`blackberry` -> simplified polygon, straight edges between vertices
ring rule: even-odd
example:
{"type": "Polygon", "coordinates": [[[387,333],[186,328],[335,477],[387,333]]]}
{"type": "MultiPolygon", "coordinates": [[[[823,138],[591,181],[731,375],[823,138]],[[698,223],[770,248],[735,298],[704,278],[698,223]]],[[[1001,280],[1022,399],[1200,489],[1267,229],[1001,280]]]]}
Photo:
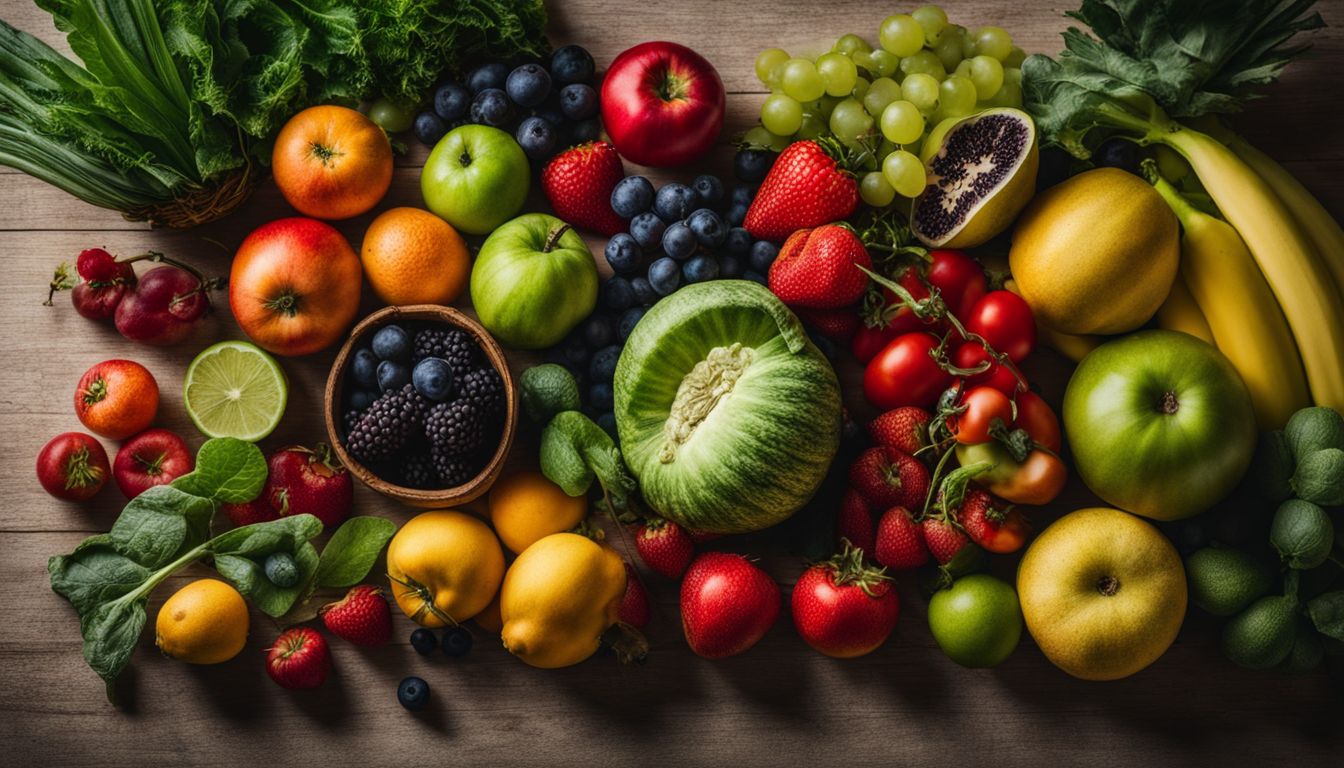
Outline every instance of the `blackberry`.
{"type": "Polygon", "coordinates": [[[432,489],[442,487],[432,460],[427,456],[422,454],[408,457],[402,463],[400,474],[405,486],[418,489],[432,489]]]}
{"type": "Polygon", "coordinates": [[[479,368],[468,373],[459,380],[458,398],[474,404],[484,419],[493,420],[503,412],[504,392],[502,379],[493,368],[479,368]]]}
{"type": "Polygon", "coordinates": [[[447,488],[463,485],[473,478],[478,470],[472,461],[463,457],[447,455],[435,448],[431,448],[431,460],[440,485],[447,488]]]}
{"type": "Polygon", "coordinates": [[[425,424],[425,434],[428,439],[438,467],[437,457],[457,457],[477,451],[483,443],[483,420],[480,412],[474,404],[466,400],[460,399],[449,403],[437,404],[431,410],[425,424]]]}
{"type": "Polygon", "coordinates": [[[363,412],[362,410],[352,408],[343,414],[341,423],[343,435],[348,436],[353,430],[363,412]]]}
{"type": "Polygon", "coordinates": [[[476,345],[467,333],[459,329],[444,329],[432,328],[419,331],[415,336],[414,343],[413,364],[427,357],[437,357],[446,361],[452,369],[455,378],[460,379],[476,365],[476,345]]]}
{"type": "Polygon", "coordinates": [[[415,394],[411,384],[383,394],[361,415],[347,434],[346,446],[352,455],[364,462],[371,462],[389,458],[404,447],[415,430],[422,422],[419,409],[413,398],[415,394]]]}

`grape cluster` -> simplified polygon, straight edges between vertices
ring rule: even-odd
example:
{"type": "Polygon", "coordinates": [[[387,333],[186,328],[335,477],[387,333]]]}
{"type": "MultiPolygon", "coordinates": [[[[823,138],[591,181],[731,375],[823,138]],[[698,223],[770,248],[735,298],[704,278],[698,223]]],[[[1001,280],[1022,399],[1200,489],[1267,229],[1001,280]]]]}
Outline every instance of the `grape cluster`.
{"type": "Polygon", "coordinates": [[[562,149],[599,138],[601,132],[599,95],[595,87],[595,63],[589,52],[580,46],[570,45],[559,49],[545,59],[512,67],[502,62],[486,63],[471,71],[463,82],[449,81],[438,86],[433,95],[432,108],[417,114],[413,126],[417,140],[432,147],[452,128],[465,123],[483,124],[513,133],[518,143],[533,163],[542,163],[562,149]]]}
{"type": "Polygon", "coordinates": [[[779,47],[761,51],[755,62],[756,75],[772,91],[761,107],[761,124],[746,132],[745,142],[779,149],[792,141],[832,135],[848,145],[875,149],[869,171],[861,178],[860,191],[864,202],[877,208],[891,204],[897,195],[908,198],[919,196],[926,184],[926,173],[919,155],[928,132],[944,119],[963,117],[992,106],[1022,107],[1021,64],[1026,56],[1002,27],[984,26],[974,30],[951,24],[942,8],[930,5],[887,17],[879,26],[876,50],[860,36],[848,33],[837,40],[831,51],[814,60],[792,57],[779,47]]]}
{"type": "Polygon", "coordinates": [[[549,360],[567,366],[581,383],[580,392],[587,412],[606,430],[615,436],[612,382],[617,362],[626,339],[651,305],[685,285],[717,279],[749,279],[763,284],[779,248],[770,242],[754,240],[741,225],[757,188],[773,164],[776,154],[763,148],[743,148],[734,157],[735,184],[728,188],[718,176],[700,175],[689,185],[671,182],[657,189],[643,176],[627,176],[613,189],[611,206],[618,215],[629,220],[629,230],[609,239],[603,254],[614,275],[602,281],[597,309],[548,353],[549,360]]]}

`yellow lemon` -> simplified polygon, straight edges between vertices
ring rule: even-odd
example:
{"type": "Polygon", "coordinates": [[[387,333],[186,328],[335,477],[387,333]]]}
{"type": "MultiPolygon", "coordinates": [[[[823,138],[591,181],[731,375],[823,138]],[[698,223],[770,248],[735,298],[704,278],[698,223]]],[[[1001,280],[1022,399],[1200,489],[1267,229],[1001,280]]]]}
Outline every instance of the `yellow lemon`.
{"type": "Polygon", "coordinates": [[[587,498],[569,496],[557,485],[538,472],[525,471],[512,474],[500,480],[493,486],[488,499],[491,522],[504,545],[513,553],[521,553],[534,542],[551,534],[570,530],[581,522],[587,511],[587,498]]]}
{"type": "Polygon", "coordinates": [[[498,591],[504,572],[504,555],[496,536],[485,523],[473,516],[454,510],[433,510],[418,515],[403,525],[387,546],[387,568],[394,598],[406,615],[423,626],[435,628],[468,620],[486,608],[498,591]]]}
{"type": "Polygon", "coordinates": [[[249,628],[249,616],[247,606],[241,594],[227,583],[214,579],[200,579],[184,586],[166,601],[157,615],[155,628],[156,644],[164,654],[179,660],[195,664],[215,664],[227,661],[237,655],[244,647],[249,628]]]}

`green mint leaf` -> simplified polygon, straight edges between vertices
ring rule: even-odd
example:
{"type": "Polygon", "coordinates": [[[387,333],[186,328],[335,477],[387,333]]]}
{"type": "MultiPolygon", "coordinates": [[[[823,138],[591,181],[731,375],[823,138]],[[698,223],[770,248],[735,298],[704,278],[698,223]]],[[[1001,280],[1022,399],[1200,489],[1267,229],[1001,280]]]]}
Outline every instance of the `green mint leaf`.
{"type": "Polygon", "coordinates": [[[319,587],[350,587],[363,580],[396,530],[396,525],[385,518],[359,515],[348,520],[338,528],[322,551],[315,577],[315,584],[319,587]]]}
{"type": "Polygon", "coordinates": [[[161,567],[182,551],[200,544],[207,536],[208,525],[214,509],[211,501],[170,486],[155,486],[142,493],[129,503],[113,525],[109,534],[111,546],[121,554],[150,569],[161,567]]]}
{"type": "Polygon", "coordinates": [[[197,453],[195,471],[174,480],[173,486],[190,494],[224,503],[246,503],[256,498],[263,488],[267,475],[267,466],[263,454],[255,445],[233,438],[216,438],[206,442],[197,453]]]}
{"type": "Polygon", "coordinates": [[[1344,641],[1344,590],[1324,593],[1307,602],[1307,613],[1316,629],[1323,634],[1340,641],[1344,641]]]}
{"type": "Polygon", "coordinates": [[[256,559],[233,554],[220,554],[215,556],[215,566],[220,575],[235,586],[241,594],[269,616],[278,617],[288,612],[298,598],[307,591],[317,567],[318,557],[316,549],[306,541],[293,550],[279,549],[272,551],[290,551],[299,569],[300,579],[296,586],[285,588],[276,586],[265,576],[264,565],[265,555],[258,555],[256,559]]]}
{"type": "Polygon", "coordinates": [[[113,600],[136,589],[150,576],[150,570],[113,550],[108,542],[110,537],[103,535],[88,539],[71,555],[51,557],[48,564],[52,590],[66,598],[82,616],[108,601],[113,600]],[[87,544],[94,539],[100,540],[93,545],[87,544]]]}
{"type": "Polygon", "coordinates": [[[108,684],[109,698],[111,697],[111,685],[129,661],[141,632],[146,622],[145,599],[117,600],[99,605],[82,623],[83,649],[84,658],[91,668],[108,684]]]}

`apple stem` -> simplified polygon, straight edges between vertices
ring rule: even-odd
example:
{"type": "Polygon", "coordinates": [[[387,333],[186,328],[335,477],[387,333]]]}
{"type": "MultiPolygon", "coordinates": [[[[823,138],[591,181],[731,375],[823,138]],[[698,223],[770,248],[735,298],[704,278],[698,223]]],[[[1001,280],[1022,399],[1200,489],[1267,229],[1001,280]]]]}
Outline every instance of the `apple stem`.
{"type": "Polygon", "coordinates": [[[555,249],[563,235],[572,228],[570,225],[562,222],[560,226],[550,232],[541,252],[548,253],[555,249]]]}
{"type": "Polygon", "coordinates": [[[1111,575],[1101,576],[1097,583],[1097,588],[1100,594],[1107,597],[1115,595],[1120,589],[1120,581],[1111,575]]]}

